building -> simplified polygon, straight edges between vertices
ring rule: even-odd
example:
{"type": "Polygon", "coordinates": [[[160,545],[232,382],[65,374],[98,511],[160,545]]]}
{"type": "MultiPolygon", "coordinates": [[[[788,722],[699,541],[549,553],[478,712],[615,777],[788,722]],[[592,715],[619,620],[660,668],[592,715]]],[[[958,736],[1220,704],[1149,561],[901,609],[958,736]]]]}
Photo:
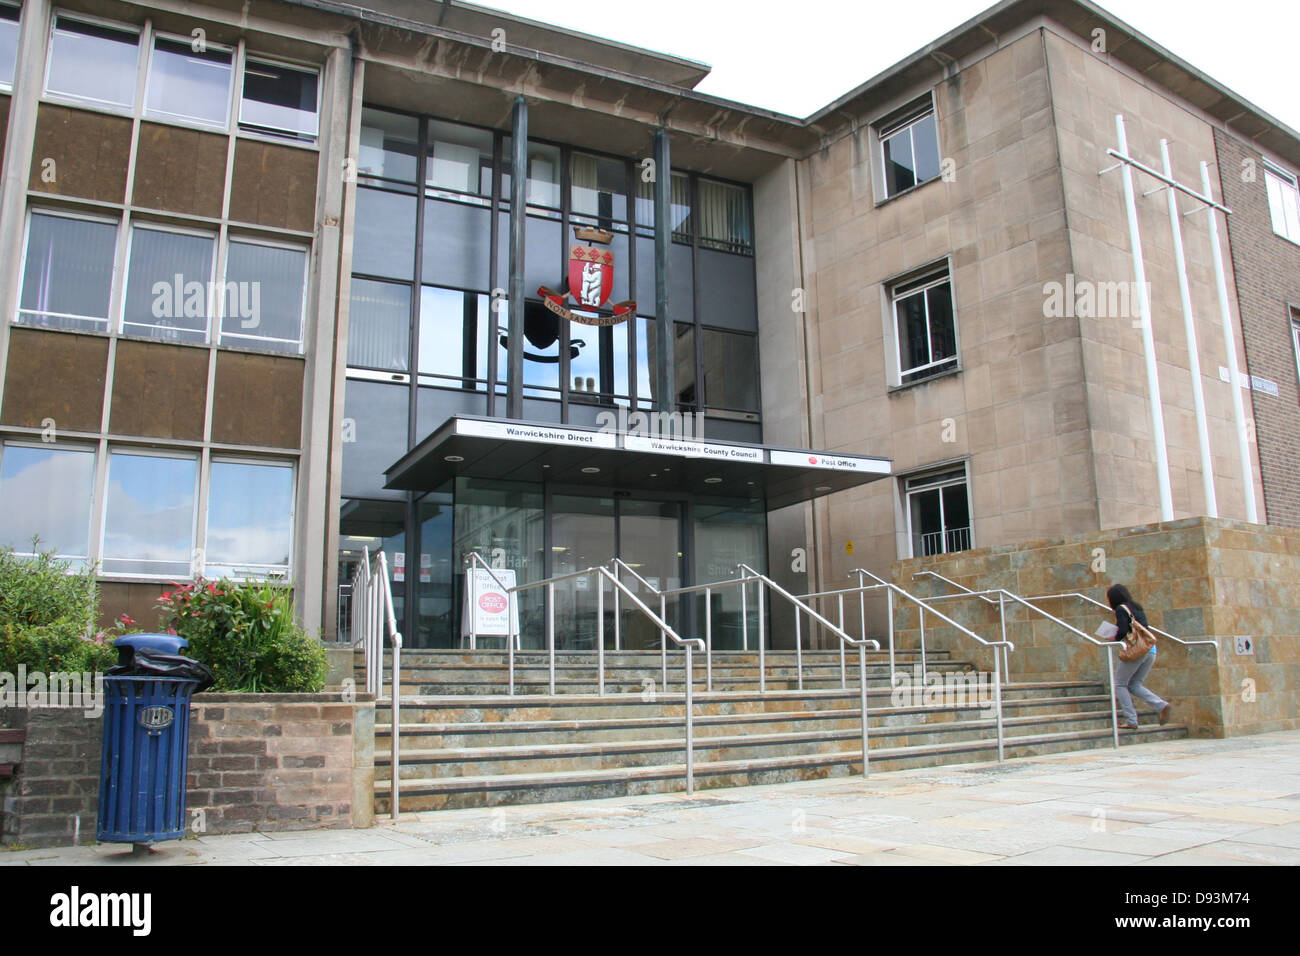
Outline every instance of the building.
{"type": "MultiPolygon", "coordinates": [[[[1157,521],[1160,447],[1167,447],[1170,518],[1216,513],[1293,525],[1300,519],[1295,443],[1300,292],[1292,290],[1300,136],[1090,3],[1073,0],[1005,0],[804,120],[696,93],[708,67],[456,2],[257,0],[245,5],[30,0],[0,7],[0,69],[8,65],[0,228],[0,466],[0,539],[21,546],[35,533],[68,557],[98,564],[108,618],[125,610],[146,621],[160,583],[197,574],[287,575],[305,625],[332,640],[346,611],[346,583],[363,547],[387,553],[408,647],[458,644],[465,556],[472,551],[530,581],[622,557],[653,582],[703,583],[757,565],[796,593],[832,586],[858,565],[887,576],[895,560],[1157,521]],[[1168,139],[1177,181],[1197,187],[1203,160],[1229,216],[1217,215],[1237,356],[1225,353],[1207,214],[1183,218],[1203,414],[1198,414],[1164,193],[1138,197],[1165,442],[1154,439],[1140,310],[1118,168],[1099,175],[1116,144],[1115,114],[1125,115],[1131,156],[1153,166],[1168,139]],[[1243,462],[1226,370],[1235,364],[1277,387],[1243,404],[1251,442],[1243,462]],[[1197,426],[1205,422],[1217,508],[1206,497],[1197,426]],[[1244,158],[1258,163],[1253,181],[1235,174],[1244,158]]],[[[572,581],[557,589],[557,627],[567,648],[591,646],[595,618],[572,581]]],[[[726,605],[718,646],[739,646],[739,605],[726,605]]],[[[538,590],[524,610],[526,640],[541,641],[538,590]]]]}

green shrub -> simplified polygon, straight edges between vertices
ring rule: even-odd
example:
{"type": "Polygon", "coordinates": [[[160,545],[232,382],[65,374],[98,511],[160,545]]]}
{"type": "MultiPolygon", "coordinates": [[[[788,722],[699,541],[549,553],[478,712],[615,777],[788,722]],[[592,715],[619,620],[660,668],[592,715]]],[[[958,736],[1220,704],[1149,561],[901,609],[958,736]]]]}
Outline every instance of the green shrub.
{"type": "Polygon", "coordinates": [[[10,547],[0,547],[0,671],[15,673],[21,664],[31,671],[58,672],[91,672],[105,669],[117,662],[109,634],[92,635],[98,608],[98,594],[92,569],[74,569],[70,563],[58,560],[53,552],[39,552],[39,542],[33,540],[33,555],[19,555],[10,547]]]}
{"type": "Polygon", "coordinates": [[[291,591],[272,582],[233,582],[224,578],[217,582],[198,580],[195,584],[173,585],[174,589],[161,595],[157,603],[163,614],[163,626],[189,641],[188,654],[211,668],[215,681],[212,690],[232,692],[317,692],[323,687],[329,670],[325,649],[299,626],[293,617],[291,591]]]}

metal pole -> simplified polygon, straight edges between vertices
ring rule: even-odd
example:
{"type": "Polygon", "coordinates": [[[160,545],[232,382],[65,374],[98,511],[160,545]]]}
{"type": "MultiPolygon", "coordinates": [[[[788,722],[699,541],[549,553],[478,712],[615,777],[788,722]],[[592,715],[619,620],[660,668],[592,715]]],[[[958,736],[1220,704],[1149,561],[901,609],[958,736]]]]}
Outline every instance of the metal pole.
{"type": "Polygon", "coordinates": [[[869,770],[868,723],[868,702],[866,668],[866,649],[864,643],[859,648],[860,686],[861,735],[863,766],[863,775],[867,777],[869,770]]]}
{"type": "MultiPolygon", "coordinates": [[[[842,689],[847,689],[846,664],[846,653],[844,641],[841,637],[839,640],[841,680],[842,689]]],[[[839,614],[838,624],[841,631],[844,631],[844,605],[843,594],[839,594],[837,599],[839,614]]]]}
{"type": "Polygon", "coordinates": [[[801,646],[802,644],[801,633],[801,621],[799,608],[795,605],[794,612],[796,647],[797,686],[799,690],[803,690],[803,680],[801,646]]]}
{"type": "MultiPolygon", "coordinates": [[[[1006,642],[1005,597],[1003,593],[999,592],[998,597],[1001,639],[1006,642]]],[[[1009,678],[1009,657],[1006,646],[1004,644],[1001,648],[995,649],[995,656],[1000,651],[1003,656],[1003,665],[1009,678]]],[[[1031,624],[1031,637],[1032,635],[1032,622],[1031,624]]]]}
{"type": "Polygon", "coordinates": [[[747,652],[748,648],[747,596],[747,582],[742,582],[739,588],[740,592],[742,635],[742,649],[747,652]]]}
{"type": "Polygon", "coordinates": [[[390,761],[392,774],[390,817],[394,820],[398,819],[400,795],[400,664],[400,640],[393,642],[393,664],[390,741],[391,748],[390,761]]]}
{"type": "Polygon", "coordinates": [[[528,106],[523,96],[517,96],[513,107],[511,200],[509,224],[509,273],[508,286],[509,308],[509,325],[507,359],[507,418],[519,419],[523,418],[523,349],[525,310],[525,235],[528,169],[528,106]]]}
{"type": "Polygon", "coordinates": [[[597,575],[597,615],[598,621],[597,650],[598,674],[598,694],[603,697],[605,692],[604,683],[604,579],[603,575],[597,575]]]}
{"type": "Polygon", "coordinates": [[[654,407],[660,411],[673,412],[676,407],[675,372],[675,338],[669,312],[670,285],[669,276],[672,224],[671,219],[671,161],[669,137],[666,129],[660,128],[655,132],[654,145],[655,180],[654,191],[655,229],[654,249],[655,269],[655,321],[656,359],[654,375],[654,407]]]}
{"type": "MultiPolygon", "coordinates": [[[[1139,307],[1150,408],[1156,456],[1158,486],[1162,522],[1174,519],[1167,448],[1147,283],[1142,251],[1131,169],[1128,163],[1121,163],[1121,179],[1129,229],[1131,250],[1137,285],[1139,307]]],[[[1116,114],[1116,127],[1120,153],[1128,155],[1128,148],[1123,116],[1116,114]]]]}
{"type": "MultiPolygon", "coordinates": [[[[1208,211],[1212,263],[1214,270],[1221,321],[1230,377],[1230,387],[1246,509],[1246,521],[1259,524],[1254,487],[1253,471],[1240,384],[1233,321],[1228,297],[1215,211],[1212,207],[1208,211]]],[[[1202,187],[1206,195],[1210,195],[1210,181],[1207,163],[1202,162],[1200,166],[1202,187]]]]}
{"type": "Polygon", "coordinates": [[[554,622],[555,612],[554,589],[554,581],[547,583],[547,601],[548,605],[547,620],[547,640],[549,655],[549,693],[553,696],[555,692],[555,645],[554,622]]]}
{"type": "MultiPolygon", "coordinates": [[[[620,590],[617,586],[613,588],[614,606],[614,619],[615,651],[621,651],[621,599],[620,590]]],[[[617,583],[619,580],[620,566],[616,559],[614,563],[614,578],[617,583]]]]}
{"type": "Polygon", "coordinates": [[[1115,749],[1119,748],[1118,718],[1115,682],[1115,660],[1113,647],[1109,646],[1105,648],[1107,653],[1107,665],[1109,681],[1110,699],[1110,706],[1112,717],[1112,723],[1113,745],[1115,749]]]}
{"type": "Polygon", "coordinates": [[[477,628],[477,616],[476,612],[478,607],[477,579],[476,568],[472,559],[468,569],[470,580],[471,599],[470,606],[470,651],[476,650],[477,628]]]}
{"type": "MultiPolygon", "coordinates": [[[[668,689],[667,672],[667,660],[666,645],[667,639],[666,632],[661,629],[661,671],[662,691],[666,694],[668,689]]],[[[666,597],[660,593],[660,620],[666,624],[666,597]]]]}
{"type": "Polygon", "coordinates": [[[711,617],[711,588],[706,588],[704,592],[705,600],[706,681],[706,690],[712,693],[712,640],[711,617]]]}
{"type": "Polygon", "coordinates": [[[758,626],[759,674],[759,685],[760,693],[765,693],[766,689],[765,654],[764,613],[764,583],[760,580],[756,585],[757,596],[758,626]]]}
{"type": "MultiPolygon", "coordinates": [[[[1207,420],[1203,391],[1197,338],[1185,260],[1180,218],[1175,191],[1166,186],[1168,206],[1188,352],[1201,465],[1204,500],[1207,517],[1214,517],[1218,515],[1207,420]]],[[[1172,168],[1167,139],[1161,139],[1161,151],[1165,176],[1172,178],[1172,168]]]]}
{"type": "Polygon", "coordinates": [[[519,639],[519,633],[514,633],[514,624],[517,619],[517,594],[511,589],[507,594],[507,646],[509,695],[513,696],[515,692],[515,656],[516,644],[519,639]]]}
{"type": "Polygon", "coordinates": [[[926,678],[928,672],[926,660],[925,643],[925,633],[924,614],[927,607],[923,602],[918,602],[918,616],[920,643],[921,669],[922,681],[926,678]]]}
{"type": "Polygon", "coordinates": [[[996,713],[998,748],[998,763],[1004,762],[1004,733],[1002,699],[1002,676],[999,656],[994,654],[994,690],[996,713]]]}
{"type": "Polygon", "coordinates": [[[688,643],[685,647],[685,664],[687,677],[685,685],[685,717],[686,779],[688,796],[693,794],[694,785],[693,772],[693,722],[692,661],[692,646],[688,643]]]}

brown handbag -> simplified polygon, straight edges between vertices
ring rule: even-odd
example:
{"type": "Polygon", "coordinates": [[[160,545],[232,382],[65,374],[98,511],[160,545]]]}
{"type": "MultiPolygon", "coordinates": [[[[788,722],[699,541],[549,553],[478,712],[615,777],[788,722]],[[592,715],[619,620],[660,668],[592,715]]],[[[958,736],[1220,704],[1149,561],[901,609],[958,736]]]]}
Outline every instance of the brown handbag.
{"type": "Polygon", "coordinates": [[[1125,639],[1118,655],[1121,662],[1129,663],[1139,660],[1153,648],[1157,645],[1156,635],[1138,621],[1131,607],[1123,604],[1130,617],[1131,632],[1125,639]]]}

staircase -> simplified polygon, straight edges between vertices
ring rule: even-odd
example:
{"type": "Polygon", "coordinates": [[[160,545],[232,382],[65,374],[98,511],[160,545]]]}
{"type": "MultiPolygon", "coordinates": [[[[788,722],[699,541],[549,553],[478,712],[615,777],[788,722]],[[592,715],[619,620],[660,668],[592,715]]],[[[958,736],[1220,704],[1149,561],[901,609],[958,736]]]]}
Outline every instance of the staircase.
{"type": "MultiPolygon", "coordinates": [[[[516,696],[506,696],[506,654],[502,651],[406,651],[402,653],[401,810],[428,810],[586,799],[683,790],[685,770],[682,654],[670,652],[667,689],[663,689],[660,652],[606,652],[605,696],[598,696],[595,653],[557,653],[555,694],[549,694],[548,658],[538,652],[518,652],[515,663],[516,696]]],[[[757,652],[714,652],[712,691],[706,691],[704,661],[697,656],[694,678],[696,786],[700,789],[796,781],[862,772],[857,655],[847,656],[843,684],[839,651],[804,651],[802,690],[793,650],[766,653],[766,693],[759,693],[757,652]]],[[[893,706],[887,651],[867,653],[870,766],[873,771],[990,760],[998,757],[995,713],[973,700],[940,705],[893,706]]],[[[1099,681],[1005,682],[1002,689],[1005,751],[1007,758],[1112,745],[1108,689],[1099,681]]],[[[376,813],[388,813],[391,788],[391,716],[387,701],[377,705],[375,738],[376,813]]],[[[1184,725],[1150,726],[1120,735],[1121,744],[1188,736],[1184,725]]],[[[927,654],[927,670],[944,674],[967,672],[973,666],[940,650],[927,654]]],[[[898,651],[897,668],[910,672],[920,655],[898,651]]]]}

